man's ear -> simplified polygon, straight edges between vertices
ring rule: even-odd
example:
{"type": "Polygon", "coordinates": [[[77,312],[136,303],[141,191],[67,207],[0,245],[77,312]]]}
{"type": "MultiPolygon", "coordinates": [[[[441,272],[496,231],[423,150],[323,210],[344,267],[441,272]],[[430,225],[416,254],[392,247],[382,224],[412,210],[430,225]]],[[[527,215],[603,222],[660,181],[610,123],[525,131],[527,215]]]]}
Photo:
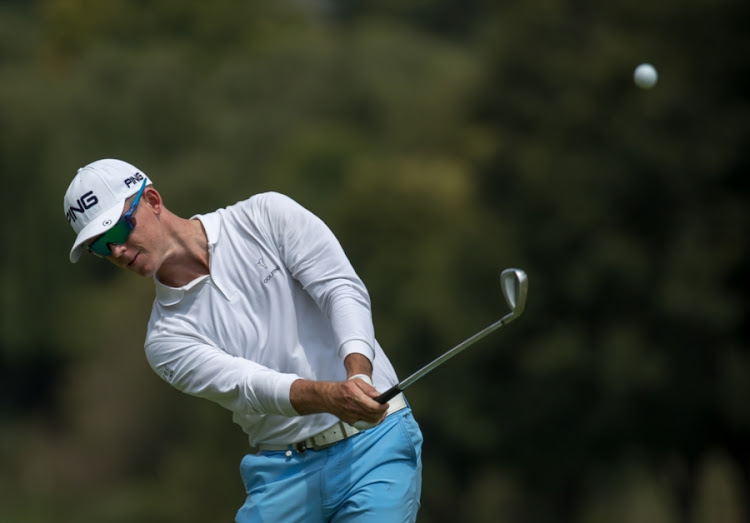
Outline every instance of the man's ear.
{"type": "Polygon", "coordinates": [[[152,208],[157,215],[161,214],[163,207],[163,202],[160,193],[156,189],[151,186],[147,186],[144,190],[142,195],[142,199],[152,208]]]}

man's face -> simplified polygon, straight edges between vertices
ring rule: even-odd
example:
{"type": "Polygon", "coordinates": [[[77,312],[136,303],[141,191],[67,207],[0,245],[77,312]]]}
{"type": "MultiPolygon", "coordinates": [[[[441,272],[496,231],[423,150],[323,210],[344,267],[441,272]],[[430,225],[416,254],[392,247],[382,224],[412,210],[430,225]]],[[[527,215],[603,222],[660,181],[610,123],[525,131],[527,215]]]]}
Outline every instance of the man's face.
{"type": "MultiPolygon", "coordinates": [[[[161,263],[161,253],[157,248],[161,243],[158,238],[160,232],[159,225],[153,205],[155,190],[147,186],[139,204],[132,215],[135,225],[125,242],[121,244],[109,244],[111,255],[106,258],[118,267],[124,268],[146,277],[152,277],[157,271],[161,263]]],[[[126,208],[131,205],[133,197],[127,201],[126,208]]]]}

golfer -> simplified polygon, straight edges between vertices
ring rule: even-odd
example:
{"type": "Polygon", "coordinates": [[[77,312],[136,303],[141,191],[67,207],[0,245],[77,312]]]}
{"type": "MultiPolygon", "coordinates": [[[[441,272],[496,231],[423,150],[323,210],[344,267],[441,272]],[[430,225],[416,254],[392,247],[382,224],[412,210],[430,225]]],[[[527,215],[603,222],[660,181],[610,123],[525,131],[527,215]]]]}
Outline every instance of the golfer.
{"type": "Polygon", "coordinates": [[[239,467],[247,495],[235,521],[303,522],[380,522],[415,521],[420,504],[422,435],[402,394],[382,405],[373,399],[398,382],[392,365],[375,339],[368,293],[331,231],[320,219],[286,196],[276,193],[263,193],[214,212],[185,219],[170,212],[149,177],[137,167],[119,160],[103,159],[79,169],[64,197],[65,216],[77,235],[69,257],[75,263],[85,250],[142,276],[154,278],[156,294],[146,334],[145,351],[149,363],[157,374],[180,391],[216,402],[232,412],[233,419],[248,434],[249,448],[239,467]]]}

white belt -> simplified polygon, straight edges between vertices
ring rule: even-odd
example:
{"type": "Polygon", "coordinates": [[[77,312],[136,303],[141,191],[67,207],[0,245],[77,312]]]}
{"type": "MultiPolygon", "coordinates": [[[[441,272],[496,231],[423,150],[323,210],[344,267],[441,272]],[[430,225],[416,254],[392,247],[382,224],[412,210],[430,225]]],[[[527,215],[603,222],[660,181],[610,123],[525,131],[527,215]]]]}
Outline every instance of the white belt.
{"type": "MultiPolygon", "coordinates": [[[[256,447],[252,447],[250,453],[256,453],[261,450],[270,451],[296,450],[301,453],[308,449],[319,450],[323,449],[359,433],[361,431],[342,421],[340,421],[327,429],[304,440],[291,444],[261,444],[256,447]]],[[[388,401],[389,405],[386,416],[390,415],[407,407],[406,401],[403,393],[400,393],[388,401]]]]}

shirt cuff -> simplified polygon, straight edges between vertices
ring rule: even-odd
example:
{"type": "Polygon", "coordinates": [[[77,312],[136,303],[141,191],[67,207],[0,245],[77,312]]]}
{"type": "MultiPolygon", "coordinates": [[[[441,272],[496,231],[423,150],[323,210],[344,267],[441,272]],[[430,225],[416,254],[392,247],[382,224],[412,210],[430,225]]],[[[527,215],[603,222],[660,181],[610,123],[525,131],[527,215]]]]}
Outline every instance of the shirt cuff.
{"type": "Polygon", "coordinates": [[[290,394],[291,386],[297,380],[302,378],[294,374],[282,374],[275,383],[271,395],[275,400],[274,410],[268,412],[270,413],[279,414],[290,417],[299,416],[299,415],[291,404],[290,394]]]}
{"type": "Polygon", "coordinates": [[[356,353],[361,354],[366,357],[372,362],[374,360],[375,354],[371,346],[363,340],[354,339],[344,342],[339,349],[339,355],[343,361],[349,354],[356,353]]]}

